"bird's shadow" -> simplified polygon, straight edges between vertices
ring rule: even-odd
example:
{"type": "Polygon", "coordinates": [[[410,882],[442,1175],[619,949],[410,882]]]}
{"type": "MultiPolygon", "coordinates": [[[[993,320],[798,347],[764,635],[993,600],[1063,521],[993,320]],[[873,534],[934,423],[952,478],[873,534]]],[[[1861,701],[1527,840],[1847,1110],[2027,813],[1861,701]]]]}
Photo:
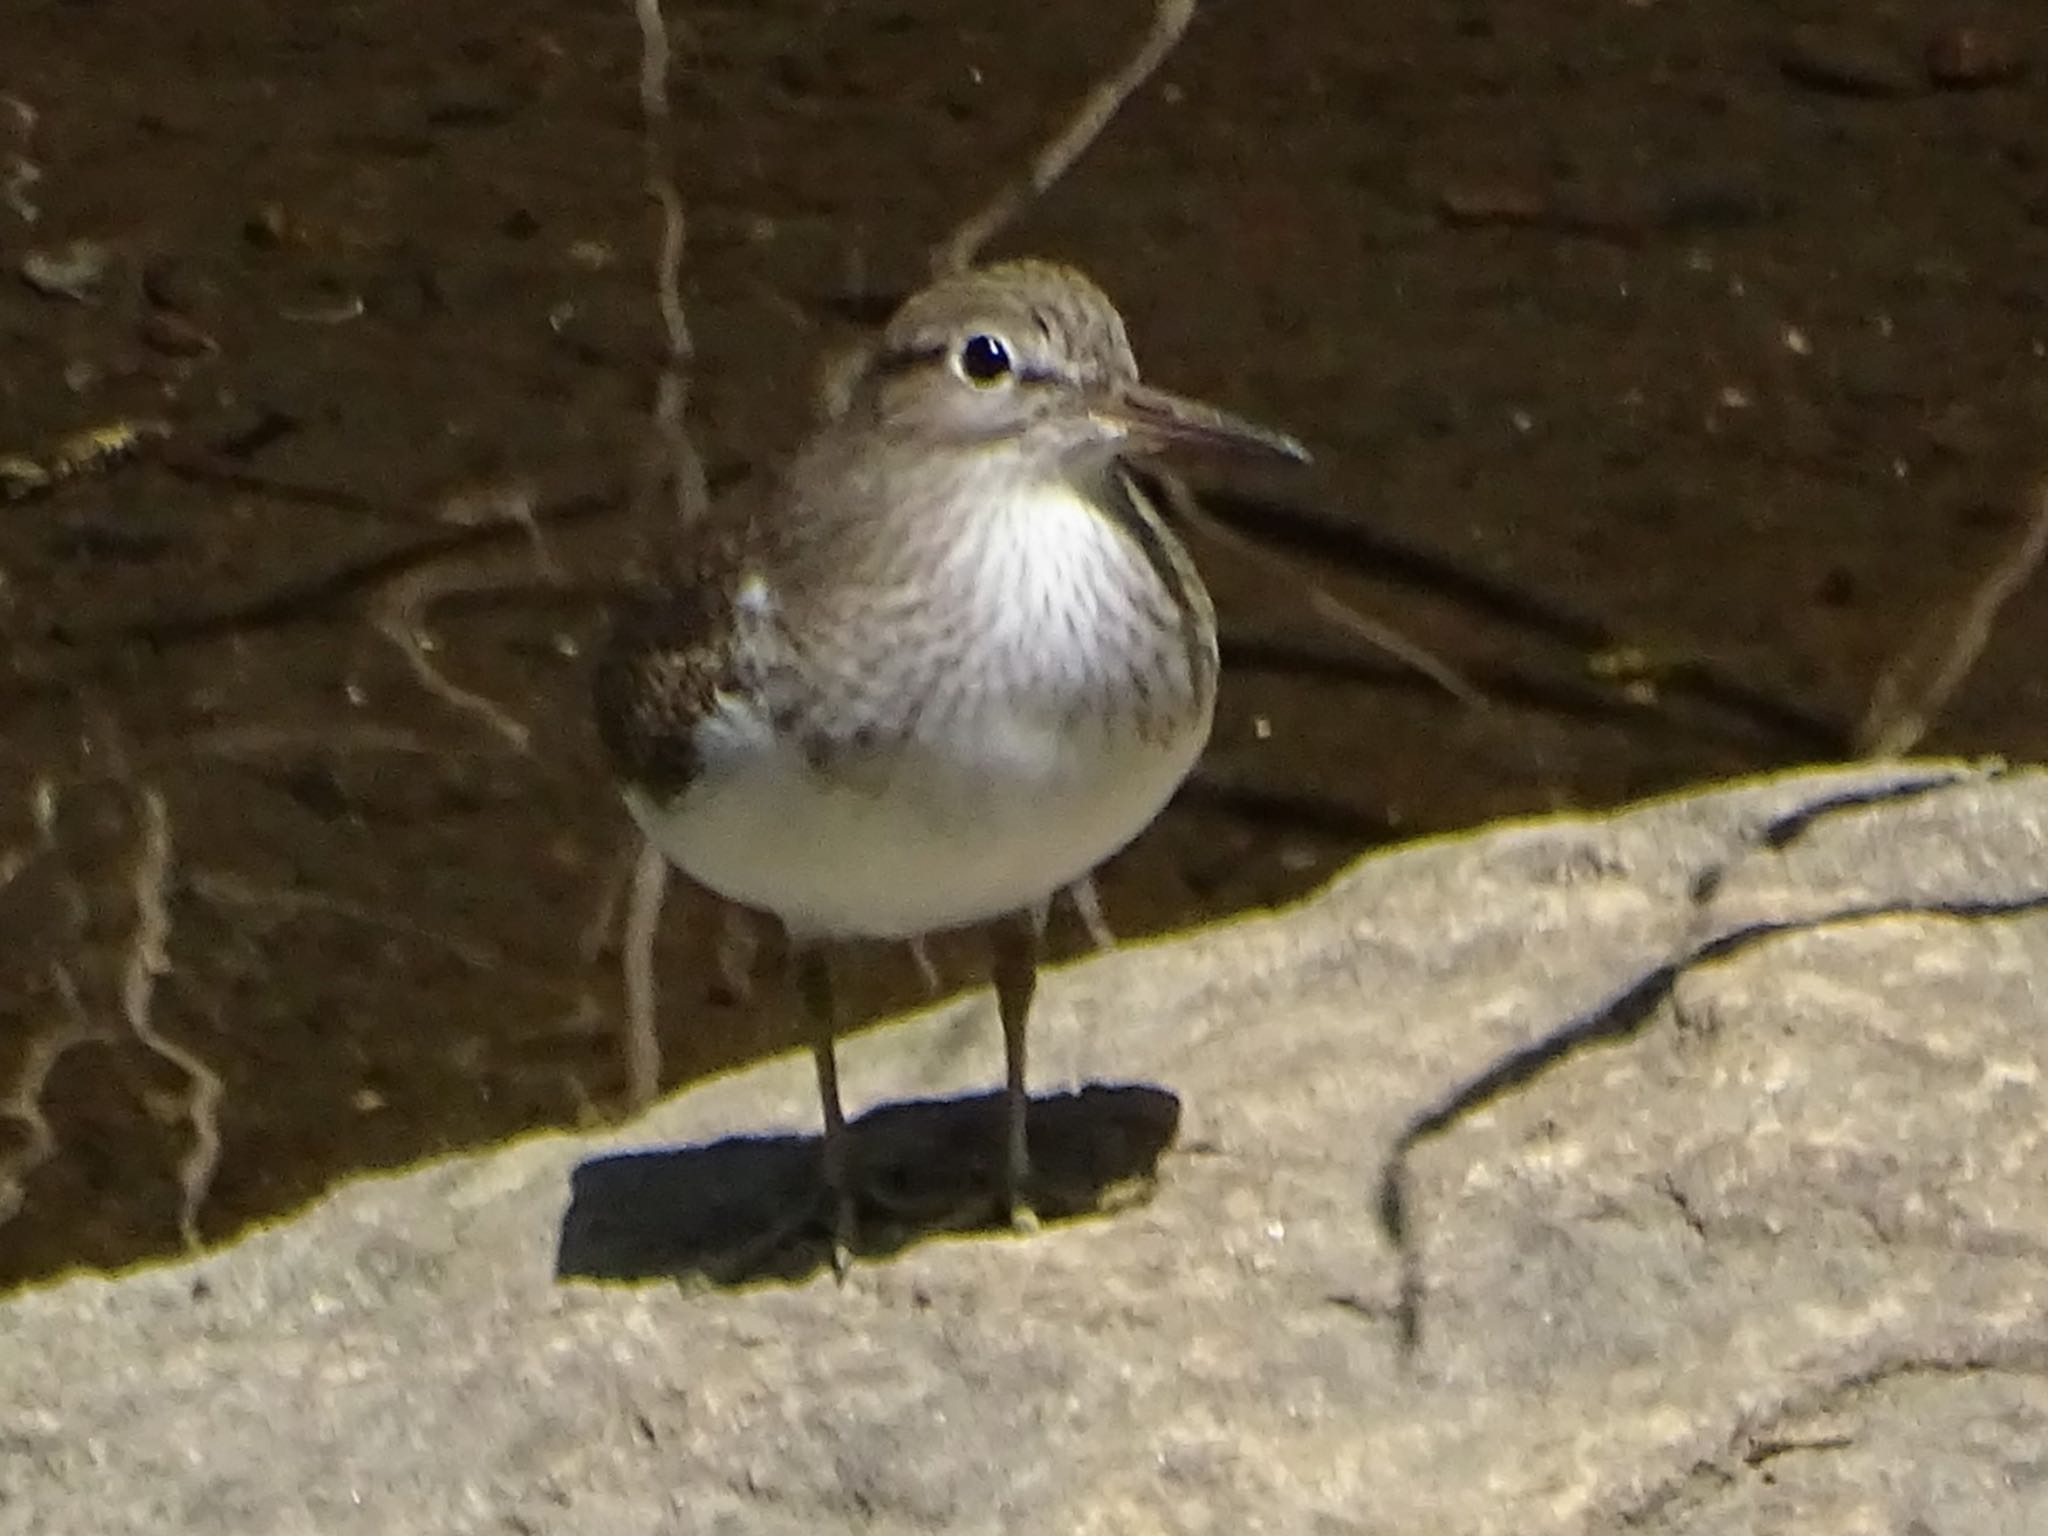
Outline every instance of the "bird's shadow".
{"type": "MultiPolygon", "coordinates": [[[[590,1158],[575,1169],[558,1247],[556,1278],[620,1282],[669,1279],[733,1286],[765,1281],[797,1282],[830,1263],[831,1245],[818,1136],[773,1135],[590,1158]]],[[[931,1237],[992,1228],[990,1193],[997,1183],[1004,1100],[999,1093],[964,1098],[910,1101],[877,1107],[849,1124],[863,1191],[855,1258],[884,1257],[931,1237]]],[[[1046,1224],[1108,1213],[1148,1198],[1161,1157],[1178,1132],[1179,1098],[1155,1085],[1097,1085],[1031,1100],[1028,1123],[1034,1211],[1046,1224]]]]}

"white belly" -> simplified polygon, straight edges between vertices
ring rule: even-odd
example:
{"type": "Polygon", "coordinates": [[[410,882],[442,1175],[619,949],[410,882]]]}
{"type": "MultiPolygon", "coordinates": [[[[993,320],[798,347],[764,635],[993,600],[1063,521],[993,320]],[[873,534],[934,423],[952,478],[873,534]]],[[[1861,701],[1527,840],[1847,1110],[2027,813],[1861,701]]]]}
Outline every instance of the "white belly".
{"type": "Polygon", "coordinates": [[[727,898],[777,915],[799,936],[901,938],[976,923],[1044,902],[1130,842],[1154,819],[1192,768],[1209,735],[1215,652],[1199,657],[1168,592],[1137,543],[1063,485],[990,486],[984,467],[966,518],[924,549],[911,574],[973,620],[917,643],[887,624],[863,624],[862,592],[836,616],[848,639],[824,661],[802,659],[783,642],[778,591],[765,573],[741,585],[740,612],[756,667],[694,732],[698,771],[676,799],[663,805],[629,790],[628,805],[653,842],[689,876],[727,898]],[[857,747],[863,712],[896,720],[857,747]],[[815,728],[811,760],[799,735],[807,718],[815,728]],[[892,688],[914,695],[903,709],[892,688]]]}
{"type": "Polygon", "coordinates": [[[970,732],[938,742],[912,739],[849,774],[825,775],[757,718],[731,708],[719,723],[724,771],[715,764],[668,808],[629,790],[628,807],[653,842],[688,875],[724,897],[777,915],[799,936],[901,938],[975,923],[1043,902],[1126,845],[1148,826],[1191,770],[1209,733],[1207,709],[1170,736],[1144,737],[1126,724],[1085,728],[994,716],[970,732]]]}

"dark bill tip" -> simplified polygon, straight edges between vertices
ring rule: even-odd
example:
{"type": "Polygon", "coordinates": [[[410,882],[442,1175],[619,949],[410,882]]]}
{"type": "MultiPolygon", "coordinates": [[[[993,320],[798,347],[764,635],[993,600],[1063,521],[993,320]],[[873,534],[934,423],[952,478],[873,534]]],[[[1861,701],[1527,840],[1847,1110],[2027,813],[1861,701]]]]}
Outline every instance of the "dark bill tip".
{"type": "Polygon", "coordinates": [[[1095,418],[1127,437],[1138,452],[1162,452],[1180,448],[1244,458],[1276,458],[1295,463],[1310,462],[1309,450],[1296,438],[1197,402],[1137,383],[1119,387],[1094,407],[1095,418]]]}

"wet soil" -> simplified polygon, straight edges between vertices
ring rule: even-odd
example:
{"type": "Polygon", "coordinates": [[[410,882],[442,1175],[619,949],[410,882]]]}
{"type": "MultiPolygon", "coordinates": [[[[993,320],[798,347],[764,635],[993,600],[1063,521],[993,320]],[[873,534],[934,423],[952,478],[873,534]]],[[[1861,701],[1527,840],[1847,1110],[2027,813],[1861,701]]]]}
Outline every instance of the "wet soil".
{"type": "MultiPolygon", "coordinates": [[[[589,937],[628,830],[600,768],[584,697],[604,596],[637,547],[629,499],[658,353],[628,7],[562,0],[278,6],[243,0],[11,0],[0,79],[0,446],[57,474],[0,473],[0,1217],[0,1284],[177,1252],[186,1184],[204,1241],[286,1213],[341,1177],[614,1112],[624,1091],[615,960],[589,937]],[[521,723],[526,741],[428,691],[379,625],[423,579],[474,589],[421,610],[445,674],[521,723]]],[[[1916,636],[1937,633],[2017,535],[2048,418],[2048,20],[2031,0],[1969,6],[1576,0],[1547,4],[1213,4],[1155,85],[999,248],[1070,259],[1119,299],[1150,377],[1291,428],[1317,449],[1312,473],[1232,490],[1216,509],[1294,561],[1276,568],[1219,536],[1197,542],[1229,628],[1225,705],[1200,780],[1101,884],[1125,937],[1222,920],[1308,891],[1367,846],[1850,753],[1875,681],[1916,636]],[[1485,686],[1489,707],[1465,706],[1314,611],[1311,584],[1394,626],[1485,686]]],[[[801,430],[818,369],[862,317],[919,280],[927,247],[1007,175],[1144,23],[1140,5],[780,2],[680,7],[679,180],[693,215],[688,298],[700,350],[692,419],[720,483],[770,460],[801,430]]],[[[744,997],[720,981],[707,902],[676,895],[661,941],[665,1081],[676,1085],[787,1044],[789,1012],[773,984],[744,997]]],[[[2048,747],[2047,590],[2020,592],[1925,747],[2037,759],[2048,747]]],[[[906,956],[880,952],[847,971],[867,1017],[925,995],[906,956]]],[[[1086,1063],[1045,1063],[1047,1076],[1116,1072],[1113,1037],[1086,1063]]],[[[972,981],[972,951],[948,941],[937,956],[953,985],[972,981]]],[[[1428,1021],[1378,1018],[1361,999],[1359,1042],[1428,1021]]]]}

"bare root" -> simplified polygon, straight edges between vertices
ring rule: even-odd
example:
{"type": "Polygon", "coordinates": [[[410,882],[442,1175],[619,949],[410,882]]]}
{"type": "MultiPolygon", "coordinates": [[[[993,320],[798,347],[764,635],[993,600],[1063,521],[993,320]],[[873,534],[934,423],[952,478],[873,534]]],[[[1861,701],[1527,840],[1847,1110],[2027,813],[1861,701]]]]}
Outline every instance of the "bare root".
{"type": "Polygon", "coordinates": [[[1098,889],[1092,874],[1072,883],[1066,891],[1091,942],[1098,951],[1108,951],[1115,948],[1118,941],[1107,920],[1098,889]]]}
{"type": "Polygon", "coordinates": [[[1885,669],[1874,687],[1869,707],[1855,735],[1860,755],[1888,757],[1907,754],[1921,741],[1937,716],[1958,691],[1986,647],[2001,609],[2035,574],[2048,552],[2048,478],[2035,484],[2029,499],[2029,514],[2020,534],[1970,593],[1952,626],[1919,638],[1885,669]]]}
{"type": "Polygon", "coordinates": [[[21,1126],[25,1135],[22,1145],[0,1158],[0,1227],[19,1214],[25,1202],[27,1179],[58,1151],[58,1139],[43,1106],[48,1084],[64,1054],[77,1046],[105,1039],[105,1031],[93,1025],[82,1004],[74,978],[60,961],[50,965],[50,982],[62,1004],[60,1013],[29,1041],[19,1073],[5,1098],[0,1098],[0,1116],[21,1126]]]}
{"type": "Polygon", "coordinates": [[[1060,179],[1099,136],[1134,93],[1140,90],[1177,46],[1195,15],[1195,0],[1158,0],[1152,26],[1135,54],[1122,68],[1102,78],[1090,91],[1075,114],[1040,151],[1025,175],[1009,183],[932,250],[930,264],[934,278],[955,274],[972,267],[983,247],[1060,179]]]}
{"type": "Polygon", "coordinates": [[[373,627],[403,655],[419,685],[450,708],[474,717],[521,756],[531,752],[531,730],[486,696],[457,684],[438,668],[431,654],[437,645],[425,623],[424,612],[434,601],[461,592],[490,588],[497,578],[481,571],[423,567],[391,581],[379,594],[372,608],[373,627]]]}
{"type": "Polygon", "coordinates": [[[176,1170],[182,1194],[179,1229],[187,1248],[199,1247],[198,1217],[216,1174],[222,1145],[218,1111],[224,1088],[222,1080],[198,1054],[166,1036],[157,1026],[153,1012],[157,981],[170,970],[169,949],[172,927],[168,894],[173,876],[171,820],[166,799],[157,787],[144,785],[137,794],[143,842],[132,867],[129,881],[136,912],[136,923],[128,949],[120,991],[122,1014],[131,1034],[147,1050],[180,1071],[187,1082],[183,1113],[193,1139],[176,1170]]]}
{"type": "Polygon", "coordinates": [[[721,984],[735,999],[745,1002],[753,997],[755,968],[761,945],[760,918],[748,910],[730,903],[721,903],[721,927],[715,953],[715,960],[721,984]]]}
{"type": "MultiPolygon", "coordinates": [[[[633,0],[643,44],[638,94],[641,109],[644,187],[659,213],[660,226],[654,277],[657,302],[664,329],[667,355],[659,378],[651,426],[650,463],[664,470],[672,487],[678,519],[685,524],[702,519],[708,509],[708,494],[701,460],[686,428],[686,414],[694,345],[680,293],[680,275],[687,235],[684,207],[671,170],[673,155],[668,81],[671,47],[660,0],[633,0]]],[[[649,476],[650,487],[659,483],[659,476],[649,476]]]]}

